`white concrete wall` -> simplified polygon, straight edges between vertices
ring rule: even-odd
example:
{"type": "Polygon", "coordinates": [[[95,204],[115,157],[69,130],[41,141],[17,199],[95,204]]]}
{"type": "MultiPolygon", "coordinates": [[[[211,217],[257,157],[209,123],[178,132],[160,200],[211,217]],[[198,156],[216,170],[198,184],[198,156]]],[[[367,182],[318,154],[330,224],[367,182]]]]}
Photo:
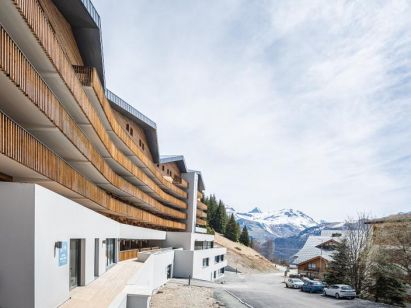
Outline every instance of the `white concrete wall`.
{"type": "Polygon", "coordinates": [[[165,251],[162,251],[151,254],[146,260],[143,267],[129,280],[128,284],[136,286],[143,290],[151,292],[152,290],[156,289],[162,285],[167,282],[167,266],[171,264],[172,266],[172,275],[173,277],[174,250],[169,250],[165,251]]]}
{"type": "Polygon", "coordinates": [[[187,191],[188,195],[187,202],[188,206],[187,210],[186,231],[189,232],[195,232],[196,222],[197,201],[198,189],[198,174],[195,172],[187,172],[189,173],[184,173],[182,174],[182,178],[188,182],[188,189],[187,191]]]}
{"type": "Polygon", "coordinates": [[[17,184],[0,182],[0,307],[9,308],[34,307],[34,290],[33,286],[34,274],[34,186],[29,186],[22,184],[17,184]]]}
{"type": "Polygon", "coordinates": [[[65,241],[69,244],[71,239],[83,239],[85,244],[84,263],[84,284],[86,285],[94,280],[94,254],[95,238],[100,238],[99,261],[99,276],[106,271],[106,248],[102,241],[108,238],[118,238],[120,229],[118,223],[86,208],[81,205],[61,196],[42,187],[35,185],[35,192],[35,297],[36,307],[55,307],[69,298],[69,257],[67,264],[59,267],[58,262],[58,249],[54,251],[54,243],[58,241],[65,241]],[[54,292],[49,292],[51,288],[54,292]]]}
{"type": "Polygon", "coordinates": [[[189,250],[175,251],[175,263],[174,273],[175,277],[182,278],[187,278],[190,274],[192,278],[204,280],[212,280],[214,279],[212,275],[217,270],[217,278],[222,278],[218,274],[218,270],[226,266],[227,264],[226,256],[224,257],[224,261],[215,264],[215,256],[220,255],[226,255],[226,249],[224,248],[213,248],[215,249],[193,250],[189,250]],[[209,267],[203,267],[203,258],[209,258],[209,267]]]}
{"type": "Polygon", "coordinates": [[[106,247],[102,242],[108,238],[151,239],[165,239],[166,232],[131,226],[123,225],[43,187],[33,184],[11,183],[0,183],[0,307],[37,307],[42,308],[55,307],[61,304],[69,298],[69,249],[70,239],[81,239],[83,244],[83,277],[82,284],[88,284],[94,280],[94,269],[95,239],[99,238],[99,274],[106,272],[106,247]],[[59,249],[54,249],[55,243],[59,241],[67,242],[68,247],[67,256],[67,264],[62,266],[58,264],[59,249]]]}
{"type": "Polygon", "coordinates": [[[186,232],[167,232],[167,235],[166,240],[163,247],[167,247],[182,248],[186,250],[194,250],[195,242],[196,241],[214,241],[214,235],[186,232]]]}

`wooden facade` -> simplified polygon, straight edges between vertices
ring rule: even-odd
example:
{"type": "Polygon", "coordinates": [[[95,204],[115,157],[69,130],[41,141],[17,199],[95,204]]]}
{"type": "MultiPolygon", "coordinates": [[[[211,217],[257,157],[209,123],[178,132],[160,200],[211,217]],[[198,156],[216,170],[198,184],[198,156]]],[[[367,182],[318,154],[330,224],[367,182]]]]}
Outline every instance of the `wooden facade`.
{"type": "Polygon", "coordinates": [[[328,265],[328,261],[320,256],[316,257],[298,264],[298,273],[310,278],[322,278],[324,274],[326,271],[328,265]]]}
{"type": "MultiPolygon", "coordinates": [[[[130,118],[112,108],[96,68],[85,66],[71,26],[51,0],[11,0],[30,30],[44,54],[45,60],[54,68],[51,72],[39,71],[29,61],[34,59],[22,52],[5,30],[0,25],[0,69],[21,93],[23,98],[18,104],[28,104],[45,126],[53,128],[59,141],[70,143],[70,149],[87,164],[87,172],[61,148],[54,148],[49,135],[34,135],[25,130],[27,124],[14,122],[11,118],[1,113],[0,139],[1,155],[16,162],[21,168],[27,168],[39,175],[31,180],[41,185],[40,177],[47,178],[46,183],[54,183],[80,197],[78,202],[121,222],[162,229],[185,230],[187,215],[188,182],[184,180],[176,163],[167,163],[165,169],[155,163],[144,130],[130,118]],[[63,92],[58,88],[58,84],[44,76],[53,74],[53,78],[59,78],[60,85],[64,87],[63,92]],[[102,180],[98,182],[93,176],[102,180]]],[[[198,225],[206,225],[206,214],[207,206],[200,201],[203,193],[199,192],[196,213],[198,225]]],[[[14,174],[2,176],[0,180],[11,180],[14,174]]],[[[50,188],[55,184],[42,186],[50,188]]]]}

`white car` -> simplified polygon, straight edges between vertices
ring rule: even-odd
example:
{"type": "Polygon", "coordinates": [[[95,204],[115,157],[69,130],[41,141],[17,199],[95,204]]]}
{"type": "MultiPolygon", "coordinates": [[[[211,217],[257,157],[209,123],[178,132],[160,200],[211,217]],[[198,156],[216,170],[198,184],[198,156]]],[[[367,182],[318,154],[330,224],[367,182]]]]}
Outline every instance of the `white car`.
{"type": "Polygon", "coordinates": [[[331,285],[323,290],[323,294],[326,296],[332,296],[336,298],[337,299],[341,298],[345,298],[354,299],[356,296],[356,292],[351,286],[343,284],[334,284],[336,285],[331,285]]]}
{"type": "Polygon", "coordinates": [[[289,278],[286,282],[286,287],[289,288],[301,288],[303,285],[304,284],[303,281],[297,278],[289,278]]]}

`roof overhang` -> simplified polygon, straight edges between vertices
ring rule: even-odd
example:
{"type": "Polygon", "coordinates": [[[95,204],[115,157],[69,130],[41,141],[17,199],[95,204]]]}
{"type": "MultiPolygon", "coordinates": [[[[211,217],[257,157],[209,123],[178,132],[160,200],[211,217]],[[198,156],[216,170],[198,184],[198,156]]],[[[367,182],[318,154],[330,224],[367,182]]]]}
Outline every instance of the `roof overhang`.
{"type": "Polygon", "coordinates": [[[90,0],[52,0],[53,2],[65,18],[70,24],[85,66],[90,66],[96,68],[103,86],[105,85],[104,67],[103,50],[101,32],[101,25],[100,16],[90,0]]]}
{"type": "Polygon", "coordinates": [[[327,258],[329,257],[320,256],[316,256],[314,257],[313,257],[309,259],[302,261],[298,263],[297,264],[297,265],[301,265],[306,263],[311,262],[315,260],[320,259],[327,262],[329,262],[333,259],[331,257],[327,258]]]}
{"type": "Polygon", "coordinates": [[[105,94],[112,108],[119,112],[121,114],[129,118],[138,124],[143,130],[146,136],[149,148],[155,163],[159,163],[160,162],[156,123],[140,112],[126,102],[108,89],[106,89],[105,94]]]}
{"type": "Polygon", "coordinates": [[[198,177],[198,190],[200,191],[204,191],[205,189],[205,185],[203,179],[203,177],[201,171],[193,170],[188,170],[188,172],[193,172],[197,173],[198,177]]]}
{"type": "Polygon", "coordinates": [[[161,164],[172,163],[176,163],[176,164],[179,169],[181,173],[187,173],[187,168],[184,157],[183,155],[163,155],[161,156],[160,157],[160,162],[161,164]]]}

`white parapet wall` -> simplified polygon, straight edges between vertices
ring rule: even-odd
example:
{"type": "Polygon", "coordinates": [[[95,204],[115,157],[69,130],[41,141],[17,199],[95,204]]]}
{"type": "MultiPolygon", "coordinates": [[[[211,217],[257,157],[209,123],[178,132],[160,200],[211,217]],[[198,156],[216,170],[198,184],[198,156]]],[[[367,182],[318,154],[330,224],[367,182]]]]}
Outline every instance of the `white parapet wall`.
{"type": "Polygon", "coordinates": [[[59,306],[69,298],[69,277],[70,239],[81,239],[82,246],[81,261],[81,285],[87,285],[107,270],[106,265],[106,254],[105,239],[114,238],[165,240],[167,232],[131,226],[121,224],[45,188],[36,184],[8,183],[0,182],[0,302],[0,307],[14,308],[29,307],[49,308],[59,306]],[[54,247],[58,242],[67,244],[66,262],[61,262],[61,249],[54,247]],[[96,240],[98,240],[98,248],[96,253],[96,240]],[[94,265],[98,263],[96,271],[94,265]]]}

